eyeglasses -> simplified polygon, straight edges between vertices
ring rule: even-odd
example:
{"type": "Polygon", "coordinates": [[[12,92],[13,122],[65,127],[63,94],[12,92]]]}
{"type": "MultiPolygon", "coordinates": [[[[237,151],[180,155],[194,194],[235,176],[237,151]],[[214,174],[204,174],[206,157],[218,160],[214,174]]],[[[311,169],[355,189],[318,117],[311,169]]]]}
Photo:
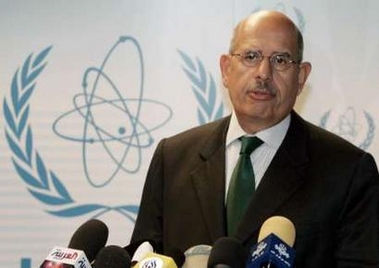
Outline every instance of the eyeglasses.
{"type": "Polygon", "coordinates": [[[239,57],[244,65],[247,67],[254,67],[258,66],[258,64],[262,62],[262,61],[265,57],[269,58],[271,65],[275,70],[280,71],[284,71],[288,69],[291,65],[292,64],[298,64],[300,63],[291,59],[289,54],[287,53],[276,53],[270,56],[265,56],[260,53],[261,52],[255,51],[247,51],[249,52],[241,53],[237,53],[229,54],[233,57],[239,57]]]}

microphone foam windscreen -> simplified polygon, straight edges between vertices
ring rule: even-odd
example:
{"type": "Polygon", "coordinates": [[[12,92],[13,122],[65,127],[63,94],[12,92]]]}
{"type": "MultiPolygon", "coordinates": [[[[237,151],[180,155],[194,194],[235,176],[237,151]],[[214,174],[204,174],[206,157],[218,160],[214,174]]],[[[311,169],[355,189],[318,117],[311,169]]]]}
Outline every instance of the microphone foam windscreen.
{"type": "Polygon", "coordinates": [[[274,216],[269,218],[263,223],[259,233],[258,242],[259,242],[265,238],[272,233],[274,234],[291,247],[293,246],[295,239],[296,233],[294,224],[288,219],[284,217],[280,216],[274,216]]]}
{"type": "Polygon", "coordinates": [[[108,237],[108,227],[101,221],[96,219],[92,219],[82,224],[77,230],[76,230],[71,239],[68,246],[70,248],[79,250],[83,250],[89,262],[92,262],[95,258],[100,249],[104,247],[107,241],[108,237]]]}
{"type": "Polygon", "coordinates": [[[94,262],[93,268],[130,268],[131,266],[131,258],[127,251],[124,249],[118,246],[114,245],[110,245],[105,247],[101,249],[96,257],[95,264],[94,262]]]}
{"type": "Polygon", "coordinates": [[[227,267],[244,267],[245,263],[245,252],[241,242],[235,238],[231,237],[223,237],[218,239],[212,248],[208,261],[208,268],[212,268],[218,265],[224,265],[227,267]]]}

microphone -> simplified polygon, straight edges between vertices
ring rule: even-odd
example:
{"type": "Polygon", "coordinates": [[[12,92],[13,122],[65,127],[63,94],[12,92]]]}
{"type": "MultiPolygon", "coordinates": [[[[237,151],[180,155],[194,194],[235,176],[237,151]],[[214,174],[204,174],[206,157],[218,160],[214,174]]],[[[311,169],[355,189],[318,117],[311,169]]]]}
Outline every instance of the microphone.
{"type": "Polygon", "coordinates": [[[252,247],[250,251],[246,268],[289,268],[293,266],[294,261],[295,251],[292,247],[295,239],[295,228],[292,222],[287,218],[280,216],[274,216],[266,220],[263,224],[260,231],[257,244],[252,247]]]}
{"type": "Polygon", "coordinates": [[[241,242],[235,238],[231,237],[223,237],[218,239],[211,250],[209,258],[207,268],[240,268],[245,267],[245,258],[244,249],[241,242]]]}
{"type": "Polygon", "coordinates": [[[207,268],[207,265],[209,257],[212,247],[209,245],[197,245],[187,249],[184,253],[185,257],[185,261],[183,267],[181,268],[207,268]]]}
{"type": "Polygon", "coordinates": [[[41,264],[40,268],[91,268],[90,262],[88,260],[84,252],[80,250],[76,250],[68,248],[58,247],[58,246],[53,248],[53,249],[45,259],[43,263],[41,264]]]}
{"type": "Polygon", "coordinates": [[[126,250],[121,247],[114,245],[110,245],[105,247],[100,250],[96,257],[96,259],[93,265],[93,268],[130,268],[131,266],[131,260],[130,256],[126,250]]]}
{"type": "Polygon", "coordinates": [[[95,258],[100,249],[104,247],[108,237],[108,228],[104,223],[96,219],[91,219],[80,226],[74,233],[69,243],[68,248],[60,247],[54,247],[39,268],[65,267],[70,268],[91,268],[90,264],[95,258]]]}
{"type": "Polygon", "coordinates": [[[100,249],[104,247],[107,241],[109,233],[108,227],[101,221],[96,219],[91,219],[83,224],[76,230],[71,239],[69,243],[68,247],[71,248],[84,251],[89,261],[91,262],[94,260],[100,249]]]}
{"type": "Polygon", "coordinates": [[[213,248],[209,245],[197,245],[187,249],[184,253],[185,257],[185,261],[183,267],[181,268],[206,268],[211,250],[213,248]]]}
{"type": "Polygon", "coordinates": [[[142,242],[134,252],[134,253],[131,260],[131,265],[133,266],[139,262],[145,257],[147,253],[151,253],[154,252],[154,249],[152,245],[149,241],[145,241],[143,242],[142,242]]]}
{"type": "Polygon", "coordinates": [[[135,268],[147,268],[151,267],[158,268],[178,268],[178,267],[172,258],[164,255],[159,254],[152,252],[148,252],[145,256],[140,262],[136,264],[135,268]]]}
{"type": "Polygon", "coordinates": [[[184,262],[184,255],[181,251],[177,250],[169,250],[167,256],[165,255],[158,254],[153,252],[149,252],[145,255],[143,259],[134,266],[132,267],[137,268],[148,268],[152,267],[157,268],[175,268],[182,267],[182,266],[184,262]]]}

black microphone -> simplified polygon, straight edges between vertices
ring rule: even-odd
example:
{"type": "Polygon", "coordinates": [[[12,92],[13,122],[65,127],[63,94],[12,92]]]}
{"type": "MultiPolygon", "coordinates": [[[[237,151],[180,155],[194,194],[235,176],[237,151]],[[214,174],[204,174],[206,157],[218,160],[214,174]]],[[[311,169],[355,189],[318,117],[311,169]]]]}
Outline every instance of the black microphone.
{"type": "Polygon", "coordinates": [[[97,253],[96,259],[92,267],[95,268],[130,268],[131,266],[131,258],[127,251],[123,248],[115,245],[110,245],[101,249],[98,254],[97,253]]]}
{"type": "Polygon", "coordinates": [[[216,242],[213,246],[209,256],[207,267],[210,268],[240,268],[245,267],[245,252],[241,242],[235,238],[231,237],[222,237],[216,241],[216,242]]]}
{"type": "Polygon", "coordinates": [[[107,241],[109,233],[108,227],[101,221],[96,219],[91,219],[83,224],[76,230],[71,239],[69,243],[68,247],[74,249],[83,250],[85,253],[89,261],[92,262],[100,250],[100,249],[104,247],[107,241]]]}
{"type": "Polygon", "coordinates": [[[54,247],[39,268],[52,267],[61,267],[59,266],[78,268],[91,268],[90,264],[94,259],[100,249],[104,247],[108,237],[108,228],[104,223],[96,219],[92,219],[81,225],[74,233],[70,240],[68,248],[60,247],[54,247]]]}
{"type": "Polygon", "coordinates": [[[280,216],[275,216],[266,220],[263,224],[260,231],[257,244],[252,247],[250,251],[246,268],[292,268],[294,261],[295,252],[292,247],[295,239],[295,228],[292,222],[287,218],[280,216]]]}

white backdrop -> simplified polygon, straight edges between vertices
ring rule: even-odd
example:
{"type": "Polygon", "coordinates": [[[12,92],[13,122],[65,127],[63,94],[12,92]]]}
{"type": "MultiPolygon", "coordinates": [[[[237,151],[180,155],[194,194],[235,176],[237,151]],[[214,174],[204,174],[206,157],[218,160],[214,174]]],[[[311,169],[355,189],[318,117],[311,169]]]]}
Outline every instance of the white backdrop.
{"type": "Polygon", "coordinates": [[[53,246],[67,246],[70,237],[80,224],[93,217],[103,220],[110,228],[109,244],[126,245],[130,238],[145,176],[152,154],[159,139],[229,114],[228,102],[221,84],[218,63],[220,55],[228,50],[232,28],[241,18],[258,9],[277,9],[289,15],[303,31],[306,46],[304,58],[314,65],[309,81],[295,109],[307,119],[344,137],[379,158],[379,144],[377,140],[379,85],[379,2],[375,0],[357,1],[353,0],[287,1],[204,0],[179,1],[85,0],[76,1],[54,0],[0,0],[0,77],[1,103],[0,168],[1,174],[0,201],[0,262],[2,267],[37,267],[53,246]]]}

